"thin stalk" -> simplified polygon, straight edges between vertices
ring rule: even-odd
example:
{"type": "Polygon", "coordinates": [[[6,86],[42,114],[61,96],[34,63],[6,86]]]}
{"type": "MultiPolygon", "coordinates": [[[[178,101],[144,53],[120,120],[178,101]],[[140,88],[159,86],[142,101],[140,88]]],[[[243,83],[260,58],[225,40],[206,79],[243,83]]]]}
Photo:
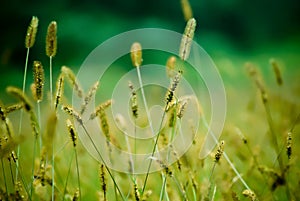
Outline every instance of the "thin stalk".
{"type": "MultiPolygon", "coordinates": [[[[27,72],[29,56],[30,48],[27,48],[27,52],[26,55],[24,71],[23,80],[22,92],[25,93],[26,83],[27,72]]],[[[23,110],[21,110],[20,113],[20,119],[19,124],[18,135],[21,135],[22,128],[23,114],[23,110]]],[[[18,179],[18,171],[19,163],[17,159],[16,164],[16,182],[18,179]]],[[[17,148],[17,158],[21,157],[20,156],[20,146],[18,143],[17,148]]]]}
{"type": "Polygon", "coordinates": [[[30,193],[30,197],[32,197],[33,190],[34,174],[35,158],[36,150],[37,136],[34,137],[33,152],[32,166],[31,177],[31,182],[30,193]]]}
{"type": "Polygon", "coordinates": [[[78,160],[77,151],[75,147],[74,146],[75,158],[76,163],[77,177],[78,182],[79,194],[80,200],[82,200],[81,195],[81,189],[80,180],[79,169],[78,160]]]}
{"type": "Polygon", "coordinates": [[[55,179],[54,180],[55,172],[55,168],[54,164],[55,166],[55,162],[54,159],[55,161],[54,152],[54,142],[52,142],[52,191],[51,195],[52,201],[54,201],[54,195],[55,187],[54,183],[55,179]]]}
{"type": "Polygon", "coordinates": [[[5,184],[6,194],[8,200],[9,197],[8,188],[7,183],[5,171],[4,166],[3,158],[1,158],[2,169],[4,182],[5,184]]]}
{"type": "Polygon", "coordinates": [[[71,159],[70,159],[68,171],[66,178],[66,182],[64,188],[63,197],[63,201],[65,200],[65,196],[67,191],[67,185],[70,173],[71,169],[71,166],[75,152],[72,154],[72,155],[71,159]]]}
{"type": "Polygon", "coordinates": [[[49,61],[50,75],[50,101],[51,109],[53,106],[53,97],[51,96],[53,96],[52,81],[52,56],[49,57],[49,61]]]}
{"type": "MultiPolygon", "coordinates": [[[[41,102],[37,101],[37,114],[38,118],[39,128],[41,129],[42,125],[41,127],[41,116],[40,103],[41,102]]],[[[39,145],[40,151],[42,148],[42,138],[41,131],[40,132],[39,145]]]]}
{"type": "Polygon", "coordinates": [[[100,158],[105,167],[109,174],[114,184],[119,192],[121,196],[123,201],[125,201],[126,200],[122,192],[116,182],[111,171],[110,170],[107,166],[104,159],[103,158],[101,154],[97,148],[97,147],[91,137],[86,128],[83,124],[79,122],[82,127],[84,130],[86,134],[91,141],[93,146],[100,158]]]}
{"type": "Polygon", "coordinates": [[[9,160],[9,164],[11,177],[13,186],[15,186],[14,177],[12,167],[11,160],[9,160]]]}
{"type": "MultiPolygon", "coordinates": [[[[228,156],[224,150],[223,155],[224,157],[229,164],[232,169],[235,173],[246,189],[251,190],[250,188],[241,176],[239,172],[237,170],[233,164],[230,160],[228,156]]],[[[214,133],[210,130],[206,120],[203,116],[202,121],[204,125],[209,131],[210,134],[213,138],[216,144],[217,142],[218,144],[218,140],[216,138],[214,133]]]]}
{"type": "Polygon", "coordinates": [[[274,125],[270,110],[268,103],[264,102],[264,106],[267,117],[267,119],[269,126],[271,137],[274,147],[276,152],[279,165],[282,174],[284,172],[284,168],[283,164],[282,159],[280,156],[280,152],[279,147],[277,140],[276,134],[275,132],[274,125]]]}
{"type": "MultiPolygon", "coordinates": [[[[143,195],[146,185],[149,174],[150,169],[152,164],[152,160],[150,160],[147,170],[147,172],[144,183],[142,191],[142,195],[143,195]]],[[[152,158],[154,156],[154,152],[155,152],[158,141],[158,140],[160,133],[161,132],[159,132],[155,140],[155,141],[151,155],[152,158]]],[[[161,122],[159,127],[159,131],[161,130],[164,118],[166,113],[165,110],[164,111],[161,122]]]]}
{"type": "Polygon", "coordinates": [[[215,197],[216,191],[216,185],[214,185],[213,193],[212,196],[211,201],[213,201],[215,197]]]}
{"type": "MultiPolygon", "coordinates": [[[[137,74],[139,82],[139,83],[141,90],[143,100],[146,112],[149,124],[152,134],[155,135],[155,134],[152,123],[150,115],[148,108],[148,106],[145,95],[143,87],[143,85],[140,71],[140,67],[138,65],[137,68],[137,74]]],[[[158,140],[159,135],[162,125],[165,114],[165,112],[164,112],[161,123],[160,125],[158,134],[156,138],[154,146],[152,152],[151,156],[152,156],[153,158],[156,147],[158,140]]],[[[148,168],[142,191],[142,197],[146,186],[146,185],[149,174],[150,168],[151,168],[152,160],[150,160],[148,168]]]]}
{"type": "Polygon", "coordinates": [[[165,187],[166,189],[167,176],[166,176],[162,174],[163,182],[161,189],[160,196],[160,197],[159,201],[162,201],[164,197],[165,187]]]}
{"type": "Polygon", "coordinates": [[[154,131],[152,124],[152,122],[148,108],[148,106],[145,95],[143,87],[143,85],[140,71],[140,67],[137,67],[137,72],[139,83],[141,89],[142,97],[144,104],[148,120],[151,131],[153,135],[155,134],[154,131]]]}
{"type": "MultiPolygon", "coordinates": [[[[24,177],[23,177],[21,165],[18,166],[18,171],[23,185],[26,192],[28,196],[28,199],[31,201],[32,200],[30,196],[30,194],[28,190],[28,186],[26,185],[27,183],[27,181],[25,181],[24,177]]],[[[14,161],[16,165],[17,160],[14,160],[14,161]]]]}

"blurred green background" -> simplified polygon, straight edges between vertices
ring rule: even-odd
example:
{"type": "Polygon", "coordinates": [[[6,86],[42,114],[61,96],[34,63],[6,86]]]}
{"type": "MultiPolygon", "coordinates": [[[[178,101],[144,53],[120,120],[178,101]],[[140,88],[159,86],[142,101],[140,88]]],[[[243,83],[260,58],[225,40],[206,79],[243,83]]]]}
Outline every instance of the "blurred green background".
{"type": "MultiPolygon", "coordinates": [[[[0,94],[4,94],[6,85],[15,85],[21,87],[26,51],[24,47],[24,37],[32,15],[39,17],[39,28],[35,45],[32,49],[29,64],[30,68],[33,60],[41,60],[46,68],[48,60],[45,54],[45,37],[48,24],[53,20],[58,21],[58,51],[54,61],[54,75],[57,75],[61,65],[68,65],[75,69],[79,67],[89,53],[102,42],[111,37],[128,30],[147,27],[170,29],[181,33],[184,29],[185,23],[181,9],[180,0],[166,1],[152,0],[154,1],[122,0],[94,0],[80,1],[76,0],[30,1],[11,0],[2,2],[0,10],[1,30],[0,44],[1,42],[0,57],[1,71],[0,94]]],[[[300,47],[300,22],[299,18],[300,2],[295,0],[284,1],[280,0],[255,0],[251,1],[241,0],[212,0],[206,1],[190,0],[194,15],[197,21],[196,39],[212,57],[216,63],[226,83],[234,85],[241,81],[240,72],[244,72],[243,63],[247,61],[252,61],[267,69],[269,65],[268,61],[271,56],[278,59],[285,73],[286,80],[299,77],[300,47]]]]}

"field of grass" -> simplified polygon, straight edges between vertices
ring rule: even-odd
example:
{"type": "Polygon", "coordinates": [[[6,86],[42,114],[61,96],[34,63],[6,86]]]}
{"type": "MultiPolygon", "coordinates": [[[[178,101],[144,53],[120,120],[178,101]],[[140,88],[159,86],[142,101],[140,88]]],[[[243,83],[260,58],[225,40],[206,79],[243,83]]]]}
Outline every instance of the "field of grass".
{"type": "Polygon", "coordinates": [[[127,47],[128,53],[114,62],[98,83],[87,86],[92,80],[81,80],[75,77],[81,73],[79,67],[66,67],[70,64],[56,62],[57,53],[62,59],[64,52],[56,51],[60,44],[56,37],[56,25],[60,31],[60,22],[51,22],[44,37],[46,41],[46,53],[35,52],[35,31],[39,32],[37,18],[33,18],[27,32],[24,51],[28,56],[24,61],[27,80],[22,81],[24,74],[8,68],[1,74],[0,123],[0,200],[188,200],[300,200],[300,196],[297,191],[300,187],[299,139],[300,107],[299,55],[300,49],[296,39],[281,41],[276,44],[264,44],[246,53],[241,53],[218,35],[204,34],[205,38],[201,38],[201,27],[194,32],[191,23],[192,14],[187,8],[182,10],[186,17],[187,28],[182,30],[184,43],[193,38],[211,55],[224,84],[226,99],[226,118],[220,137],[210,130],[212,105],[211,94],[204,82],[199,82],[194,70],[190,70],[185,53],[191,47],[187,44],[178,48],[179,54],[175,56],[175,62],[166,62],[174,55],[160,51],[143,50],[143,44],[136,43],[127,47]],[[122,76],[130,72],[134,73],[133,81],[125,79],[126,90],[114,100],[113,93],[122,76]],[[173,140],[179,136],[192,141],[184,153],[177,155],[182,148],[174,146],[173,140]],[[169,87],[165,88],[152,85],[143,86],[142,82],[146,82],[152,76],[164,79],[169,87]],[[186,89],[183,84],[186,79],[198,95],[183,96],[186,89]],[[148,65],[155,63],[164,66],[163,75],[154,73],[148,65]],[[204,158],[201,154],[208,137],[211,141],[209,147],[213,149],[207,151],[204,158]],[[42,54],[46,54],[48,60],[42,62],[34,61],[42,54]],[[133,154],[127,158],[120,158],[120,151],[133,154]],[[147,158],[140,158],[133,153],[148,153],[147,158]],[[155,153],[156,150],[167,150],[166,156],[155,153]],[[150,136],[154,139],[147,141],[140,138],[150,136]],[[91,125],[91,121],[96,122],[96,129],[91,125]],[[169,157],[174,161],[168,165],[169,157]],[[118,147],[121,151],[113,149],[112,146],[118,147]]]}

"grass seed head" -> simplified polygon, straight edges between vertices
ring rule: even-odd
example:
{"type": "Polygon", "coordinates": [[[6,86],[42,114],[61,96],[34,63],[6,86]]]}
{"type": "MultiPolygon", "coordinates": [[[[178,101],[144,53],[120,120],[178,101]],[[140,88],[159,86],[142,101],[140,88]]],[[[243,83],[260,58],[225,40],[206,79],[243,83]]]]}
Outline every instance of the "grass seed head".
{"type": "Polygon", "coordinates": [[[107,108],[112,104],[112,100],[110,100],[112,99],[108,100],[105,102],[98,105],[93,113],[91,114],[89,119],[92,120],[98,116],[100,116],[101,112],[107,108]]]}
{"type": "Polygon", "coordinates": [[[63,112],[64,111],[71,116],[76,119],[77,122],[78,120],[78,123],[83,124],[82,118],[81,117],[79,113],[75,111],[72,107],[63,105],[62,108],[63,112]]]}
{"type": "Polygon", "coordinates": [[[130,49],[131,54],[131,58],[133,66],[138,67],[140,67],[142,63],[142,48],[140,43],[136,42],[134,42],[131,47],[131,51],[130,49]]]}
{"type": "Polygon", "coordinates": [[[39,21],[37,17],[33,16],[31,20],[30,25],[28,27],[25,39],[25,46],[26,48],[30,48],[34,45],[37,31],[38,27],[38,23],[39,21]]]}
{"type": "Polygon", "coordinates": [[[287,137],[286,154],[287,152],[288,159],[290,159],[292,154],[292,132],[288,132],[287,137]]]}
{"type": "Polygon", "coordinates": [[[187,21],[192,18],[193,18],[193,14],[191,6],[189,2],[189,0],[181,0],[181,6],[184,17],[185,20],[187,21]]]}
{"type": "Polygon", "coordinates": [[[56,55],[57,49],[57,23],[54,21],[53,21],[49,24],[46,37],[46,55],[49,57],[54,57],[56,55]]]}
{"type": "Polygon", "coordinates": [[[77,139],[77,138],[76,134],[75,129],[70,119],[67,119],[66,123],[67,125],[68,131],[70,135],[70,137],[73,143],[73,147],[76,147],[77,139]]]}
{"type": "Polygon", "coordinates": [[[138,108],[137,97],[136,90],[135,90],[133,85],[130,81],[129,84],[128,84],[131,91],[131,96],[130,100],[131,104],[131,108],[132,114],[134,118],[138,118],[138,108]]]}
{"type": "Polygon", "coordinates": [[[251,201],[255,201],[256,200],[256,196],[254,192],[251,190],[247,189],[242,192],[242,193],[245,197],[250,198],[251,201]]]}
{"type": "Polygon", "coordinates": [[[90,89],[88,93],[84,98],[84,101],[81,107],[80,115],[81,114],[83,114],[87,107],[87,106],[90,102],[92,98],[96,93],[97,90],[99,86],[99,81],[97,81],[90,89]]]}
{"type": "Polygon", "coordinates": [[[44,70],[42,65],[40,61],[34,61],[33,66],[34,85],[35,90],[34,97],[37,102],[40,102],[42,100],[43,96],[43,90],[45,78],[44,75],[44,70]]]}
{"type": "Polygon", "coordinates": [[[102,163],[100,166],[99,172],[99,176],[101,184],[102,192],[103,190],[104,200],[106,200],[107,187],[105,173],[105,167],[102,163]]]}
{"type": "Polygon", "coordinates": [[[181,43],[180,45],[179,54],[180,58],[184,61],[188,59],[190,52],[193,39],[195,30],[196,28],[196,21],[194,18],[190,18],[192,19],[189,19],[186,25],[184,33],[182,37],[181,43]]]}
{"type": "Polygon", "coordinates": [[[83,91],[80,86],[73,71],[68,67],[66,66],[62,66],[61,71],[64,75],[65,79],[66,77],[67,79],[71,85],[77,93],[78,97],[82,98],[83,96],[83,91]]]}
{"type": "Polygon", "coordinates": [[[11,87],[7,87],[6,90],[9,93],[13,95],[17,98],[23,103],[24,107],[24,109],[28,112],[32,110],[32,108],[33,108],[31,103],[30,102],[28,97],[23,93],[21,89],[15,87],[9,86],[11,87]]]}
{"type": "Polygon", "coordinates": [[[55,108],[56,110],[61,101],[62,95],[63,97],[64,87],[64,75],[61,73],[58,78],[56,84],[56,95],[54,105],[55,103],[55,108]]]}
{"type": "Polygon", "coordinates": [[[269,62],[270,62],[270,66],[271,65],[275,75],[277,84],[280,86],[283,84],[283,81],[280,69],[278,63],[275,59],[271,58],[269,62]]]}
{"type": "Polygon", "coordinates": [[[220,159],[222,155],[223,155],[225,142],[223,141],[222,140],[219,144],[218,149],[214,157],[214,161],[217,162],[219,162],[220,159]]]}
{"type": "Polygon", "coordinates": [[[167,75],[169,78],[173,78],[175,73],[176,57],[174,56],[172,56],[168,58],[166,65],[166,71],[167,75]]]}

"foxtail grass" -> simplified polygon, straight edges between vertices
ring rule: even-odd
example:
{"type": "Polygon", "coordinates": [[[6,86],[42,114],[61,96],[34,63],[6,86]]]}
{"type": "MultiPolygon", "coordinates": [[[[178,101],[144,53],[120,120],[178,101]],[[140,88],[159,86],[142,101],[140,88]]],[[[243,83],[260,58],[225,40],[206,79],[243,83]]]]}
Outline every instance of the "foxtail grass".
{"type": "MultiPolygon", "coordinates": [[[[27,49],[25,63],[23,78],[22,91],[24,93],[25,93],[26,87],[27,69],[28,67],[29,56],[30,48],[32,48],[35,42],[35,40],[38,28],[38,23],[39,21],[37,17],[33,16],[31,20],[30,24],[28,27],[25,39],[25,48],[27,49]]],[[[22,109],[20,113],[19,128],[18,135],[20,135],[22,131],[23,112],[23,110],[22,109]]],[[[18,179],[18,171],[19,161],[17,161],[16,166],[16,182],[18,179]]],[[[20,147],[18,144],[17,151],[17,156],[19,159],[20,155],[20,147]]]]}
{"type": "Polygon", "coordinates": [[[56,21],[53,21],[49,24],[46,37],[46,46],[45,51],[46,49],[46,54],[49,58],[49,62],[50,80],[50,98],[51,108],[53,103],[52,80],[52,61],[56,54],[57,50],[57,25],[56,21]]]}
{"type": "Polygon", "coordinates": [[[71,107],[69,106],[64,106],[63,104],[62,109],[62,110],[68,114],[77,121],[82,128],[83,128],[84,132],[90,141],[91,141],[92,145],[97,153],[102,163],[104,164],[105,168],[109,174],[118,192],[119,192],[122,199],[124,201],[126,200],[125,197],[122,192],[113,175],[111,171],[106,164],[106,163],[92,138],[89,133],[85,126],[81,117],[80,114],[71,107]]]}

